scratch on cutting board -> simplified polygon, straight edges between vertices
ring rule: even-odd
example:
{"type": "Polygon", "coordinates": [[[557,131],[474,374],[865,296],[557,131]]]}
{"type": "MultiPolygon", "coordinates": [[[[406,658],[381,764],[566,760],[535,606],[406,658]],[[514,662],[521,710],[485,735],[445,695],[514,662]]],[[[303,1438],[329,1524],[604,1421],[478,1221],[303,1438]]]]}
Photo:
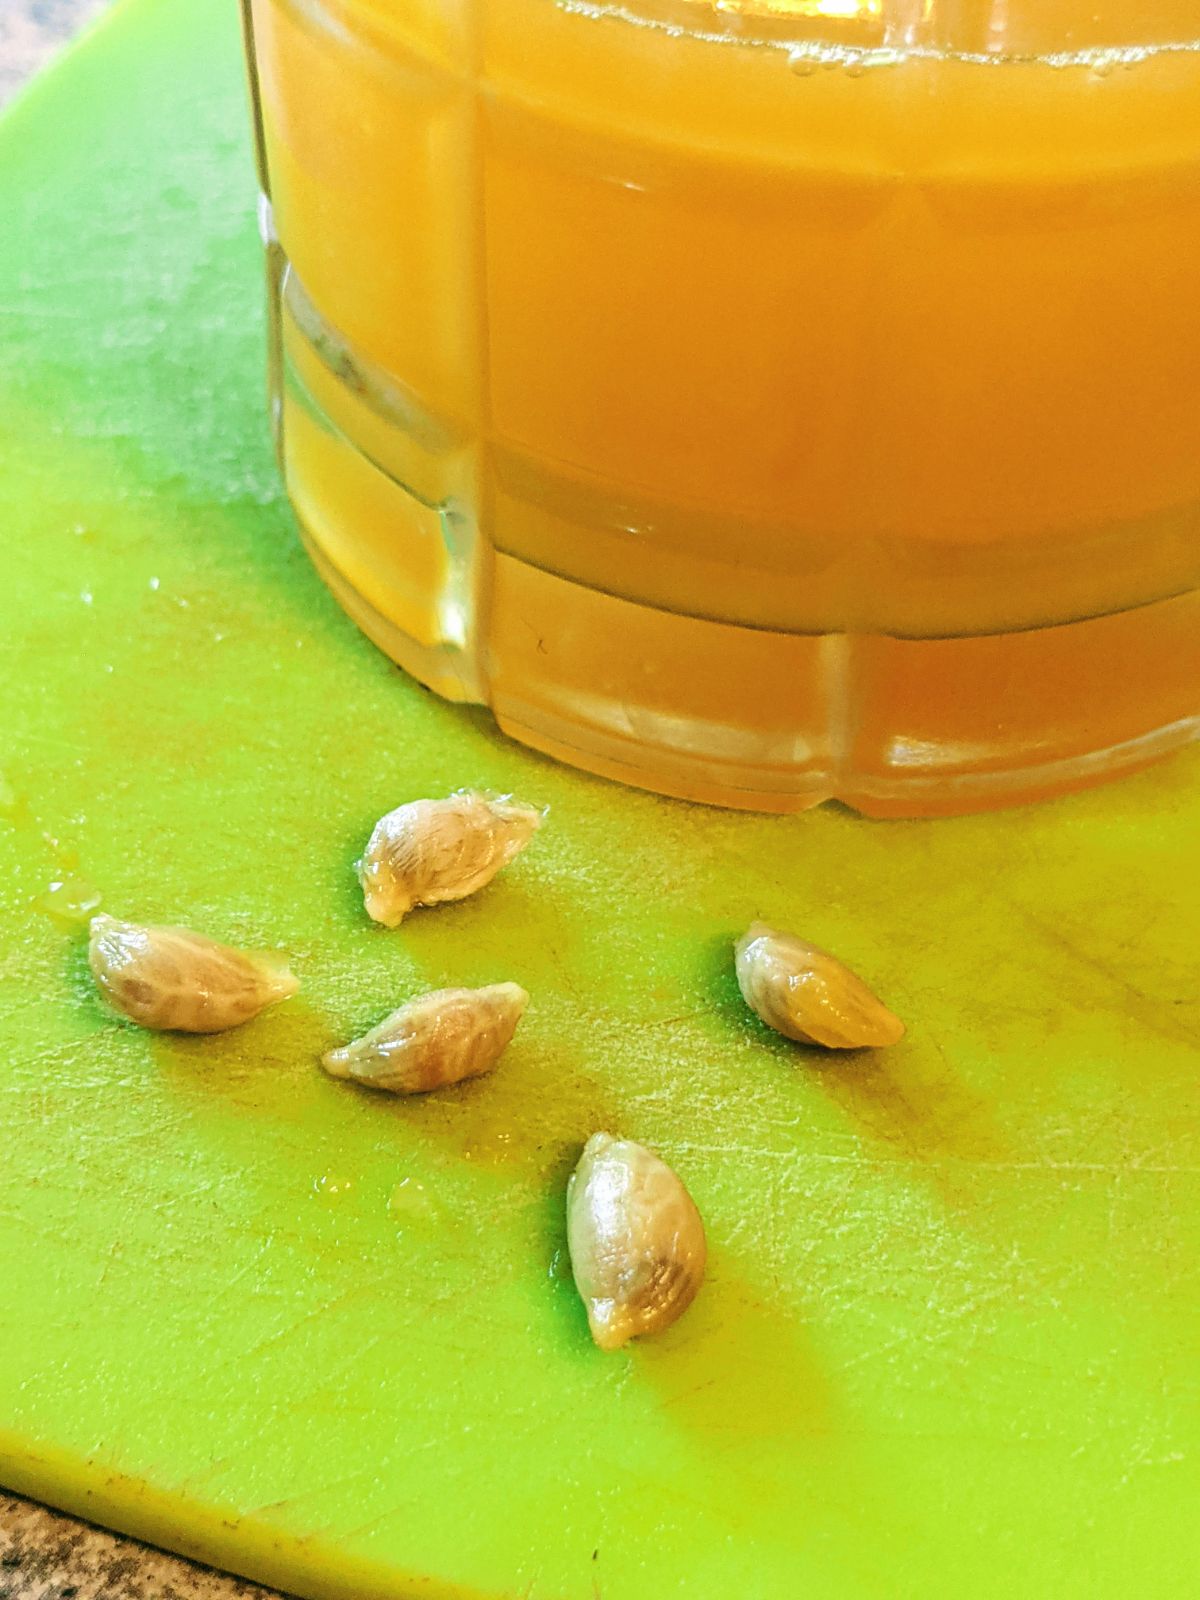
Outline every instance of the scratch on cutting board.
{"type": "Polygon", "coordinates": [[[1198,1169],[1191,1163],[1172,1163],[1150,1164],[1133,1158],[1128,1161],[1118,1160],[1092,1162],[1050,1159],[1026,1161],[969,1161],[970,1165],[984,1170],[1057,1173],[1087,1173],[1113,1177],[1124,1176],[1133,1171],[1150,1175],[1193,1173],[1198,1169]]]}
{"type": "Polygon", "coordinates": [[[215,1297],[218,1303],[231,1297],[243,1298],[238,1292],[241,1285],[248,1277],[257,1277],[262,1271],[263,1260],[270,1254],[270,1243],[264,1240],[259,1242],[255,1255],[241,1266],[232,1277],[221,1284],[218,1288],[215,1297]]]}
{"type": "Polygon", "coordinates": [[[53,308],[42,305],[31,304],[26,306],[7,304],[0,304],[0,316],[14,317],[24,323],[35,322],[80,322],[87,319],[87,313],[74,311],[69,308],[53,308]]]}
{"type": "MultiPolygon", "coordinates": [[[[330,1525],[326,1531],[332,1537],[348,1541],[370,1532],[400,1516],[411,1517],[412,1505],[395,1505],[377,1515],[344,1530],[340,1525],[330,1525]]],[[[373,1476],[378,1477],[377,1469],[373,1476]]]]}
{"type": "Polygon", "coordinates": [[[1135,1155],[1128,1160],[1086,1161],[1044,1159],[1012,1160],[950,1155],[927,1161],[915,1156],[879,1155],[863,1147],[851,1153],[810,1150],[773,1150],[742,1143],[716,1144],[679,1141],[672,1147],[679,1153],[785,1163],[798,1170],[807,1164],[843,1164],[857,1167],[880,1166],[900,1168],[917,1167],[923,1170],[952,1170],[964,1167],[983,1171],[1064,1174],[1122,1175],[1132,1172],[1149,1175],[1194,1174],[1200,1169],[1195,1163],[1154,1162],[1135,1155]]]}
{"type": "Polygon", "coordinates": [[[658,1410],[664,1410],[683,1401],[691,1398],[717,1385],[721,1380],[717,1377],[712,1377],[704,1381],[686,1388],[668,1396],[661,1401],[658,1410]]]}
{"type": "Polygon", "coordinates": [[[719,1014],[717,1008],[710,1006],[663,1018],[650,1018],[638,1024],[642,1031],[652,1030],[676,1025],[702,1017],[719,1014]]]}
{"type": "Polygon", "coordinates": [[[1131,1002],[1130,1014],[1164,1039],[1190,1044],[1196,1043],[1197,1029],[1180,1025],[1174,1018],[1164,1014],[1162,1008],[1176,1004],[1174,997],[1149,993],[1131,981],[1123,972],[1079,944],[1060,928],[1040,917],[1026,906],[1012,901],[1013,909],[1046,940],[1062,951],[1077,963],[1103,978],[1131,1002]]]}
{"type": "Polygon", "coordinates": [[[1137,1448],[1138,1452],[1117,1481],[1114,1487],[1120,1489],[1127,1485],[1136,1473],[1146,1469],[1174,1465],[1187,1459],[1186,1452],[1175,1450],[1162,1455],[1153,1453],[1150,1441],[1142,1441],[1137,1448]]]}
{"type": "MultiPolygon", "coordinates": [[[[366,1292],[362,1285],[356,1285],[312,1307],[274,1331],[257,1339],[247,1347],[238,1349],[225,1360],[208,1369],[211,1375],[229,1367],[240,1367],[242,1363],[292,1339],[311,1323],[333,1311],[342,1304],[360,1297],[366,1292]]],[[[356,1356],[362,1356],[371,1346],[365,1343],[356,1356]]]]}
{"type": "Polygon", "coordinates": [[[119,1157],[129,1149],[142,1143],[152,1143],[175,1134],[183,1134],[194,1124],[194,1117],[186,1113],[180,1116],[156,1118],[142,1126],[132,1128],[127,1126],[111,1129],[96,1127],[88,1130],[87,1137],[93,1152],[98,1153],[109,1147],[119,1157]]]}
{"type": "MultiPolygon", "coordinates": [[[[264,1516],[300,1505],[314,1497],[323,1497],[363,1480],[378,1481],[380,1475],[378,1462],[372,1462],[370,1466],[362,1468],[333,1480],[326,1480],[296,1493],[287,1495],[277,1500],[250,1508],[241,1513],[243,1521],[264,1516]]],[[[345,1537],[351,1536],[383,1519],[375,1518],[370,1522],[348,1530],[345,1537]]],[[[405,1456],[414,1454],[413,1447],[406,1447],[405,1456]]],[[[423,1441],[418,1448],[427,1448],[431,1441],[423,1441]]]]}
{"type": "Polygon", "coordinates": [[[653,1518],[651,1503],[654,1499],[666,1500],[674,1506],[684,1506],[704,1520],[717,1516],[723,1523],[736,1508],[731,1505],[721,1504],[681,1490],[675,1484],[636,1470],[624,1459],[615,1459],[602,1451],[600,1456],[617,1481],[621,1480],[641,1486],[645,1497],[645,1517],[649,1520],[653,1518]]]}
{"type": "MultiPolygon", "coordinates": [[[[977,1317],[980,1312],[992,1304],[1010,1301],[1012,1292],[1011,1286],[1006,1280],[989,1291],[968,1297],[961,1304],[945,1314],[940,1324],[922,1333],[921,1342],[927,1348],[941,1343],[956,1331],[964,1319],[977,1317]]],[[[843,1374],[865,1363],[879,1361],[895,1350],[912,1342],[912,1330],[906,1329],[894,1337],[875,1347],[863,1350],[837,1365],[833,1370],[843,1374]]]]}

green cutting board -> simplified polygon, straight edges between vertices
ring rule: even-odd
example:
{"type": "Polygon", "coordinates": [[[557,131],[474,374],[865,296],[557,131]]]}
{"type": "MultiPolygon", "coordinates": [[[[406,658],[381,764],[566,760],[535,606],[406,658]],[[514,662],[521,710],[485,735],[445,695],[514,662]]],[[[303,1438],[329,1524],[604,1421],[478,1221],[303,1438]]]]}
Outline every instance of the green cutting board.
{"type": "Polygon", "coordinates": [[[1199,756],[1188,754],[1106,790],[992,818],[880,825],[832,808],[785,820],[712,812],[623,790],[541,761],[405,679],[344,620],[300,553],[268,451],[252,178],[234,6],[208,0],[131,0],[16,106],[0,131],[0,768],[0,1118],[0,1481],[115,1526],[310,1596],[597,1600],[1193,1595],[1200,1552],[1199,756]],[[707,1218],[712,1268],[694,1309],[663,1338],[610,1356],[593,1349],[564,1262],[563,1187],[584,1136],[601,1127],[650,1143],[678,1167],[707,1218]],[[68,915],[87,882],[113,912],[290,951],[303,995],[226,1038],[151,1037],[101,1013],[68,915]],[[551,810],[523,859],[479,897],[381,932],[364,921],[351,863],[376,815],[404,799],[468,784],[513,790],[551,810]],[[517,1039],[494,1076],[419,1102],[396,1102],[326,1079],[316,1057],[423,986],[511,978],[534,997],[517,1039]],[[876,1058],[822,1059],[766,1034],[741,1008],[731,975],[730,938],[758,914],[844,953],[911,1024],[907,1041],[876,1058]]]}

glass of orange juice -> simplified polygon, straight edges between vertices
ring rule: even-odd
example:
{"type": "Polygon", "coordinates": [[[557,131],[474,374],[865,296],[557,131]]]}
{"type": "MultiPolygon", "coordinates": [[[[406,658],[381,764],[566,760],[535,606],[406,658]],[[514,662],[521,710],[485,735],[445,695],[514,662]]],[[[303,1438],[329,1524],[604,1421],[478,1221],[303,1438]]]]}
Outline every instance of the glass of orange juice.
{"type": "Polygon", "coordinates": [[[286,482],[313,559],[349,613],[406,669],[447,697],[486,704],[514,737],[591,770],[688,798],[784,812],[835,797],[868,814],[913,815],[989,807],[1069,788],[1144,762],[1200,734],[1200,10],[1188,0],[244,0],[270,285],[272,404],[286,482]]]}

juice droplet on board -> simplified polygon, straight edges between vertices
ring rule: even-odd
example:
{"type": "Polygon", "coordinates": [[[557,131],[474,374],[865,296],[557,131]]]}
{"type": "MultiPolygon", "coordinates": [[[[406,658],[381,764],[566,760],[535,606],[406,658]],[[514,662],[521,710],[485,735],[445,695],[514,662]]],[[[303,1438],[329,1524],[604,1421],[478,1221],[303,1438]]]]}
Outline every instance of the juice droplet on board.
{"type": "Polygon", "coordinates": [[[58,925],[73,930],[85,926],[102,905],[102,895],[86,879],[73,875],[66,875],[52,880],[47,887],[34,901],[36,908],[58,925]]]}
{"type": "Polygon", "coordinates": [[[351,1191],[354,1186],[353,1180],[345,1175],[334,1172],[328,1172],[313,1179],[312,1190],[315,1196],[325,1199],[335,1199],[351,1191]]]}
{"type": "Polygon", "coordinates": [[[405,1177],[394,1186],[388,1198],[388,1211],[394,1221],[402,1224],[431,1220],[437,1216],[439,1207],[424,1184],[411,1177],[405,1177]]]}
{"type": "Polygon", "coordinates": [[[462,1148],[463,1157],[469,1161],[493,1161],[507,1159],[518,1152],[514,1146],[514,1134],[510,1126],[490,1127],[485,1123],[467,1136],[462,1148]]]}
{"type": "Polygon", "coordinates": [[[79,864],[79,854],[75,847],[62,841],[47,831],[43,831],[42,837],[56,863],[65,872],[72,872],[79,864]]]}
{"type": "Polygon", "coordinates": [[[28,800],[21,794],[16,789],[3,773],[0,773],[0,816],[15,824],[21,824],[29,819],[30,813],[28,800]]]}

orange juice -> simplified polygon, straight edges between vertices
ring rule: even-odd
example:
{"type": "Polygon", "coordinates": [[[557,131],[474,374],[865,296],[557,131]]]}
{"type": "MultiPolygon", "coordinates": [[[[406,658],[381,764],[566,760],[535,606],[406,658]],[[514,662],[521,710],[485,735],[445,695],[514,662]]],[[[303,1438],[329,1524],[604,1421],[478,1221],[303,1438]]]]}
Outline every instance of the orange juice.
{"type": "Polygon", "coordinates": [[[350,611],[398,660],[446,695],[487,703],[516,736],[592,769],[691,798],[788,810],[834,795],[868,812],[916,813],[996,804],[1073,785],[1141,761],[1200,732],[1200,76],[1191,0],[1128,1],[1124,29],[1079,0],[945,6],[865,0],[632,0],[622,7],[537,0],[248,0],[273,301],[275,391],[287,485],[316,561],[350,611]]]}

